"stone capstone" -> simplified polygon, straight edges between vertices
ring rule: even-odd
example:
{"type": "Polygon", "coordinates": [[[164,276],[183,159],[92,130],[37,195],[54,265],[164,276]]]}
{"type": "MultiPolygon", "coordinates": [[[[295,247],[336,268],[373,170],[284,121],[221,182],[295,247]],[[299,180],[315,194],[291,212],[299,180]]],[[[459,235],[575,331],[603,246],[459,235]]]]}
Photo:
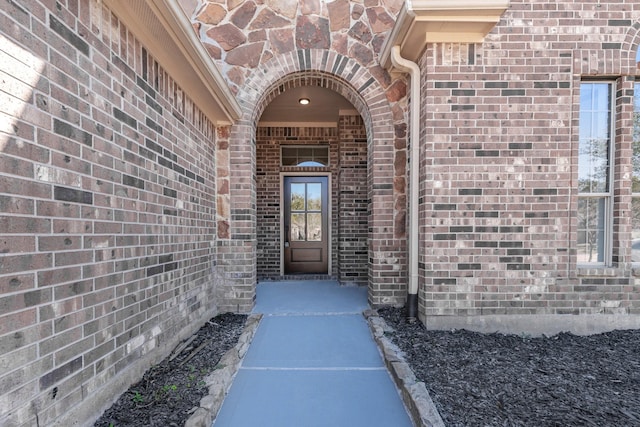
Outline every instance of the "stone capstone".
{"type": "Polygon", "coordinates": [[[217,41],[220,46],[226,51],[229,51],[241,45],[246,42],[246,37],[242,31],[232,24],[224,24],[222,25],[213,27],[206,32],[207,36],[217,41]]]}
{"type": "Polygon", "coordinates": [[[293,19],[296,17],[299,0],[266,0],[266,5],[273,9],[277,13],[286,17],[293,19]]]}
{"type": "Polygon", "coordinates": [[[370,66],[369,70],[373,77],[381,84],[383,88],[387,88],[391,82],[391,77],[386,69],[379,65],[375,65],[371,67],[370,66]]]}
{"type": "Polygon", "coordinates": [[[380,53],[386,37],[387,32],[382,34],[379,34],[375,35],[373,39],[370,43],[375,53],[378,54],[380,53]]]}
{"type": "Polygon", "coordinates": [[[297,21],[295,34],[296,38],[296,47],[299,49],[329,49],[330,45],[329,22],[327,19],[314,16],[300,16],[297,21]]]}
{"type": "Polygon", "coordinates": [[[205,24],[212,25],[216,25],[220,23],[225,17],[227,12],[221,5],[212,3],[208,3],[197,16],[198,20],[205,24]]]}
{"type": "Polygon", "coordinates": [[[341,33],[336,33],[333,37],[332,45],[332,49],[338,53],[347,56],[348,54],[348,42],[349,38],[347,34],[341,33]]]}
{"type": "Polygon", "coordinates": [[[249,27],[250,30],[262,29],[277,28],[289,27],[292,22],[278,15],[269,9],[263,9],[258,15],[251,23],[249,27]]]}
{"type": "Polygon", "coordinates": [[[397,15],[400,11],[405,1],[406,0],[381,0],[381,2],[393,15],[397,15]]]}
{"type": "Polygon", "coordinates": [[[320,0],[300,0],[301,13],[304,15],[316,14],[320,14],[321,12],[321,7],[320,0]]]}
{"type": "Polygon", "coordinates": [[[231,17],[231,22],[235,25],[240,29],[244,29],[255,15],[256,9],[256,4],[252,1],[246,1],[248,2],[243,2],[242,6],[235,11],[231,17]]]}
{"type": "Polygon", "coordinates": [[[204,42],[203,43],[204,47],[212,58],[217,60],[221,59],[222,54],[221,56],[222,51],[219,46],[214,45],[204,42]]]}
{"type": "Polygon", "coordinates": [[[229,52],[226,57],[226,62],[231,65],[235,65],[252,68],[255,68],[259,63],[262,51],[264,46],[264,42],[258,42],[238,47],[229,52]]]}
{"type": "Polygon", "coordinates": [[[373,61],[373,54],[370,49],[366,46],[357,42],[353,44],[350,50],[350,56],[356,60],[361,64],[365,66],[369,64],[373,61]]]}
{"type": "Polygon", "coordinates": [[[348,33],[353,38],[366,44],[370,42],[372,38],[372,34],[370,29],[367,25],[360,21],[352,26],[348,33]]]}
{"type": "Polygon", "coordinates": [[[396,102],[402,99],[406,96],[407,87],[405,81],[401,80],[396,80],[389,88],[386,93],[387,99],[391,102],[396,102]]]}
{"type": "Polygon", "coordinates": [[[253,31],[249,33],[249,37],[248,39],[251,43],[259,41],[266,41],[267,39],[267,34],[266,30],[262,29],[260,30],[253,31]]]}
{"type": "Polygon", "coordinates": [[[238,87],[242,86],[244,83],[246,78],[245,73],[241,67],[233,67],[227,72],[227,76],[231,82],[235,84],[237,88],[238,87]]]}
{"type": "Polygon", "coordinates": [[[350,22],[350,6],[348,0],[337,0],[327,4],[328,10],[329,11],[330,29],[332,31],[337,31],[349,28],[350,22]]]}
{"type": "Polygon", "coordinates": [[[384,32],[389,30],[394,26],[395,20],[388,14],[384,8],[380,7],[374,7],[366,10],[367,16],[373,33],[379,33],[384,32]]]}
{"type": "Polygon", "coordinates": [[[360,4],[354,4],[352,10],[352,16],[351,14],[352,19],[357,21],[361,17],[365,10],[363,6],[360,4]]]}
{"type": "Polygon", "coordinates": [[[234,9],[240,5],[244,3],[245,0],[227,0],[227,7],[229,11],[230,11],[234,9]]]}
{"type": "Polygon", "coordinates": [[[288,29],[282,29],[280,30],[271,30],[269,34],[269,39],[272,52],[276,54],[287,52],[294,49],[294,42],[292,32],[288,29]]]}

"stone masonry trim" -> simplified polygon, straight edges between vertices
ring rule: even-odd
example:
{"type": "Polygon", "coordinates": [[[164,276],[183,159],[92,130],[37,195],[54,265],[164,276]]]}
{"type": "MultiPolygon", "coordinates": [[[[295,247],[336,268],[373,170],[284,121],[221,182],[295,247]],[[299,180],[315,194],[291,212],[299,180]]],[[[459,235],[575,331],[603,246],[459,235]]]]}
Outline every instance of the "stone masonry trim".
{"type": "Polygon", "coordinates": [[[258,326],[262,318],[262,314],[253,314],[247,318],[244,329],[237,343],[232,349],[228,350],[220,360],[218,365],[220,368],[216,370],[204,380],[209,388],[209,393],[201,399],[199,407],[195,411],[184,424],[185,427],[208,427],[212,425],[231,385],[233,380],[252,341],[258,326]]]}
{"type": "Polygon", "coordinates": [[[364,315],[367,320],[375,341],[378,345],[384,359],[385,364],[401,394],[403,400],[415,425],[421,427],[444,427],[444,423],[423,382],[419,382],[410,367],[404,359],[402,351],[385,336],[385,332],[392,330],[375,310],[365,310],[364,315]]]}

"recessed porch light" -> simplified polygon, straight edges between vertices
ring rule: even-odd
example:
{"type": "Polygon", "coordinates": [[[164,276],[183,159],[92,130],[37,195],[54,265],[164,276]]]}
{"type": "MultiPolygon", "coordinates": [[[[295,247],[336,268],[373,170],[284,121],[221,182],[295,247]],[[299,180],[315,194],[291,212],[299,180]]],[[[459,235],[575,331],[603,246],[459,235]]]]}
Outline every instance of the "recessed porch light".
{"type": "Polygon", "coordinates": [[[298,102],[302,105],[308,105],[310,103],[310,99],[308,98],[300,98],[298,102]]]}

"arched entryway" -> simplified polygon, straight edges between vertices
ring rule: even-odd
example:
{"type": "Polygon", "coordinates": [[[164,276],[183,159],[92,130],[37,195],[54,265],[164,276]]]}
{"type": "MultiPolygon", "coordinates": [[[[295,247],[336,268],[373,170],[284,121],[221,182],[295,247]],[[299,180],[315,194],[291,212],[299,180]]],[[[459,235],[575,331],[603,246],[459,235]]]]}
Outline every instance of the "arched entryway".
{"type": "Polygon", "coordinates": [[[275,84],[266,96],[274,100],[267,105],[256,127],[257,255],[257,275],[259,280],[286,278],[333,278],[344,284],[366,285],[368,281],[368,246],[369,196],[367,178],[367,135],[364,121],[357,110],[341,93],[348,93],[329,77],[308,76],[302,79],[298,72],[275,84]],[[308,100],[308,104],[300,105],[300,99],[308,100]]]}
{"type": "MultiPolygon", "coordinates": [[[[406,282],[405,189],[396,178],[399,173],[404,178],[405,154],[402,148],[398,151],[396,129],[391,105],[380,82],[358,63],[347,57],[329,51],[308,49],[284,54],[274,58],[258,70],[248,79],[237,97],[244,111],[243,119],[231,128],[228,146],[229,178],[229,239],[220,241],[220,264],[234,279],[225,290],[225,296],[239,302],[250,302],[255,296],[255,285],[260,275],[267,274],[275,276],[284,273],[278,252],[284,240],[279,218],[266,213],[273,225],[257,224],[263,220],[259,211],[264,204],[260,188],[263,170],[258,167],[266,160],[277,160],[278,177],[268,182],[272,194],[282,191],[282,173],[288,168],[280,164],[282,145],[306,145],[281,143],[304,136],[305,129],[296,135],[286,126],[280,127],[281,136],[272,139],[268,132],[274,131],[259,126],[260,119],[267,106],[278,96],[289,90],[302,87],[318,87],[338,93],[353,106],[354,113],[343,117],[344,127],[359,128],[352,133],[353,142],[362,145],[355,161],[363,163],[343,173],[339,170],[299,170],[295,172],[314,172],[311,176],[325,174],[330,178],[332,239],[340,239],[335,229],[345,230],[346,217],[340,218],[340,213],[357,212],[361,215],[357,229],[362,231],[366,225],[366,237],[358,236],[354,246],[359,260],[340,262],[339,257],[347,253],[347,239],[331,242],[329,274],[338,277],[342,272],[346,283],[348,265],[358,263],[361,271],[355,272],[358,282],[367,280],[370,304],[402,304],[406,296],[406,282]],[[345,207],[350,197],[347,187],[352,182],[358,182],[365,198],[359,198],[358,206],[340,211],[338,207],[345,207]],[[259,263],[267,250],[270,254],[271,267],[259,263]],[[265,232],[272,233],[269,241],[259,241],[265,232]],[[357,173],[358,177],[350,180],[348,173],[357,173]]],[[[337,157],[341,145],[336,134],[333,155],[337,157]]],[[[316,145],[325,135],[310,141],[310,145],[316,145]]],[[[280,202],[273,201],[273,208],[280,210],[280,202]]]]}

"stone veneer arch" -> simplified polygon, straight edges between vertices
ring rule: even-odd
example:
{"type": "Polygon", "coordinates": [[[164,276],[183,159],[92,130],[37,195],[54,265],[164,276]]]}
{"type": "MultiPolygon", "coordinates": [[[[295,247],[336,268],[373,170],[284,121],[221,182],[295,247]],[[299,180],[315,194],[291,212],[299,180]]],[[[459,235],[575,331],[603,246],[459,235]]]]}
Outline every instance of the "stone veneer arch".
{"type": "Polygon", "coordinates": [[[256,166],[255,137],[258,120],[266,107],[277,95],[289,88],[307,85],[321,86],[335,91],[350,101],[363,118],[367,132],[368,146],[368,189],[370,203],[369,232],[369,302],[374,305],[403,303],[406,296],[406,277],[403,272],[406,256],[405,239],[394,230],[395,225],[394,216],[389,214],[389,207],[397,203],[394,191],[395,133],[393,111],[382,84],[365,68],[352,59],[333,51],[317,49],[306,49],[283,53],[255,69],[238,92],[237,97],[242,109],[242,117],[231,129],[229,148],[230,196],[229,240],[221,242],[222,247],[244,247],[245,258],[228,255],[226,263],[224,249],[221,258],[221,265],[234,280],[228,281],[225,297],[229,308],[250,307],[255,297],[256,274],[255,269],[256,248],[255,243],[256,187],[255,170],[256,166]],[[395,270],[393,275],[387,274],[390,269],[395,270]]]}

